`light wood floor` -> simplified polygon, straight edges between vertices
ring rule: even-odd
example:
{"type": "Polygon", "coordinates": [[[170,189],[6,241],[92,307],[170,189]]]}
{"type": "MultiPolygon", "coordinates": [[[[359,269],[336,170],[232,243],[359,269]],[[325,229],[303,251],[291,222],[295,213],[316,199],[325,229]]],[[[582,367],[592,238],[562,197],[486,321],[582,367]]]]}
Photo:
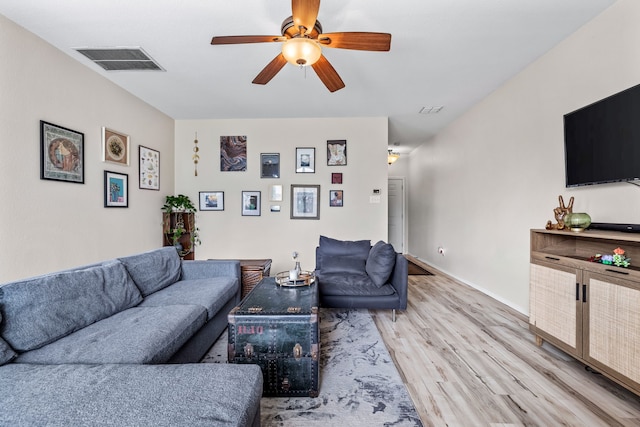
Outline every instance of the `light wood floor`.
{"type": "Polygon", "coordinates": [[[586,370],[583,365],[547,344],[537,348],[533,334],[529,333],[526,317],[489,297],[427,266],[434,276],[409,276],[409,305],[407,311],[399,313],[396,323],[392,323],[390,310],[371,311],[386,344],[406,384],[424,425],[432,426],[640,426],[640,398],[600,375],[586,370]]]}

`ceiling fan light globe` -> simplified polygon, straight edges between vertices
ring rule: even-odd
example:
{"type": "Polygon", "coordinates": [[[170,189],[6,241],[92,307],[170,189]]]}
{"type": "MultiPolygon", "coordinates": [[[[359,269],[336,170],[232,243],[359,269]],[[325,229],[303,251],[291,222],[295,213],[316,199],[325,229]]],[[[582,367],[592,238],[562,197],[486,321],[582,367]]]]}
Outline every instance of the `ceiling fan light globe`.
{"type": "Polygon", "coordinates": [[[283,43],[282,48],[282,53],[286,60],[293,65],[300,66],[306,66],[315,64],[323,53],[318,42],[312,39],[306,38],[292,38],[283,43]]]}

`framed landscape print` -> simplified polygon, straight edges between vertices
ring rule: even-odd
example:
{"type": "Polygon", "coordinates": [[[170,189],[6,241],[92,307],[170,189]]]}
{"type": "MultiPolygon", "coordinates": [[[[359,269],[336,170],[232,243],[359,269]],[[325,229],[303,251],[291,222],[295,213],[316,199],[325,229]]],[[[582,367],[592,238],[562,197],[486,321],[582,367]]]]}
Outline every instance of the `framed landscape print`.
{"type": "Polygon", "coordinates": [[[104,207],[128,207],[128,175],[104,170],[104,207]]]}
{"type": "Polygon", "coordinates": [[[330,190],[330,206],[335,207],[343,207],[343,190],[330,190]]]}
{"type": "Polygon", "coordinates": [[[206,192],[199,192],[199,211],[220,211],[224,210],[224,191],[208,191],[206,192]]]}
{"type": "Polygon", "coordinates": [[[280,153],[261,153],[260,157],[261,161],[261,178],[280,178],[280,153]]]}
{"type": "Polygon", "coordinates": [[[110,162],[128,166],[129,164],[129,136],[102,126],[102,160],[106,162],[110,162]]]}
{"type": "Polygon", "coordinates": [[[242,191],[242,216],[260,216],[261,208],[261,195],[260,191],[242,191]]]}
{"type": "Polygon", "coordinates": [[[320,219],[320,185],[299,185],[291,184],[291,219],[320,219]]]}
{"type": "Polygon", "coordinates": [[[79,132],[56,125],[48,122],[40,121],[40,161],[41,159],[40,175],[40,179],[61,181],[84,184],[84,134],[79,132]]]}
{"type": "Polygon", "coordinates": [[[315,173],[315,148],[296,148],[296,173],[315,173]]]}
{"type": "Polygon", "coordinates": [[[220,136],[220,171],[246,171],[247,165],[247,136],[220,136]]]}
{"type": "Polygon", "coordinates": [[[342,166],[347,164],[347,140],[327,140],[327,166],[342,166]]]}
{"type": "Polygon", "coordinates": [[[160,152],[143,146],[139,146],[139,189],[160,190],[160,152]]]}

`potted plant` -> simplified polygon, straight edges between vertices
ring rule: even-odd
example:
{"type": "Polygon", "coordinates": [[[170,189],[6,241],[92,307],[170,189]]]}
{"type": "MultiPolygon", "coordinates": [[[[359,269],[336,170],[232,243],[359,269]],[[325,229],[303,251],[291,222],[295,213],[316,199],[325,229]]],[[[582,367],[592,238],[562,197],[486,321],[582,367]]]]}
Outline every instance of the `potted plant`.
{"type": "Polygon", "coordinates": [[[177,248],[181,258],[193,252],[194,246],[200,244],[199,231],[195,224],[195,214],[197,210],[188,196],[181,194],[176,196],[168,195],[162,208],[165,214],[163,216],[163,227],[166,241],[177,248]],[[188,246],[182,237],[189,233],[188,246]]]}

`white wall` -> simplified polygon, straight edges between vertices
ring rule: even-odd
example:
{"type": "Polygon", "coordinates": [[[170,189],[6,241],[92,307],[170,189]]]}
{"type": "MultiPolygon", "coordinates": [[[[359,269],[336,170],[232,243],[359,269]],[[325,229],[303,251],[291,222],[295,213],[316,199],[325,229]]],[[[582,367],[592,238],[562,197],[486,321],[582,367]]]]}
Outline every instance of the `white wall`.
{"type": "Polygon", "coordinates": [[[370,239],[374,242],[387,239],[387,118],[334,118],[326,119],[177,120],[175,130],[176,192],[186,194],[195,202],[200,191],[224,191],[225,211],[199,211],[196,221],[200,230],[202,245],[196,248],[196,259],[221,258],[269,258],[273,260],[271,274],[292,268],[291,252],[299,251],[302,269],[313,269],[315,265],[315,249],[320,235],[347,240],[370,239]],[[320,220],[290,220],[290,184],[320,184],[320,220]],[[220,136],[247,135],[247,170],[243,172],[220,172],[220,136]],[[281,153],[281,179],[260,179],[260,153],[281,153]],[[326,140],[347,139],[347,166],[327,166],[326,140]],[[316,173],[295,173],[295,151],[296,147],[314,147],[316,156],[316,173]],[[241,193],[243,191],[261,191],[262,201],[260,217],[241,215],[241,193]],[[329,189],[344,189],[344,207],[329,207],[329,189]],[[283,185],[283,202],[269,202],[270,185],[283,185]],[[198,136],[200,160],[197,178],[194,174],[193,150],[196,131],[198,136]],[[331,172],[343,172],[343,185],[331,185],[331,172]],[[374,189],[381,189],[381,202],[377,204],[369,201],[374,189]],[[281,213],[270,212],[270,205],[281,205],[281,213]]]}
{"type": "Polygon", "coordinates": [[[0,159],[0,282],[31,276],[149,249],[161,245],[161,208],[165,195],[173,192],[174,182],[173,149],[174,121],[22,28],[0,15],[0,134],[2,153],[0,159]],[[39,120],[50,122],[85,134],[85,181],[84,185],[40,179],[39,120]],[[131,136],[131,161],[129,167],[101,162],[101,129],[103,125],[131,136]],[[139,144],[161,151],[161,191],[138,190],[138,148],[139,144]],[[129,209],[104,208],[103,174],[105,169],[129,174],[129,209]]]}
{"type": "Polygon", "coordinates": [[[636,0],[621,0],[534,63],[434,138],[412,153],[410,164],[410,253],[528,314],[529,246],[529,228],[544,228],[546,221],[553,218],[553,208],[558,206],[558,196],[562,195],[567,203],[571,195],[575,197],[574,212],[588,212],[596,222],[640,223],[640,188],[627,184],[613,184],[567,189],[564,184],[563,115],[612,94],[640,83],[640,27],[637,23],[640,12],[640,3],[636,0]],[[444,258],[436,253],[441,244],[447,251],[444,258]]]}

